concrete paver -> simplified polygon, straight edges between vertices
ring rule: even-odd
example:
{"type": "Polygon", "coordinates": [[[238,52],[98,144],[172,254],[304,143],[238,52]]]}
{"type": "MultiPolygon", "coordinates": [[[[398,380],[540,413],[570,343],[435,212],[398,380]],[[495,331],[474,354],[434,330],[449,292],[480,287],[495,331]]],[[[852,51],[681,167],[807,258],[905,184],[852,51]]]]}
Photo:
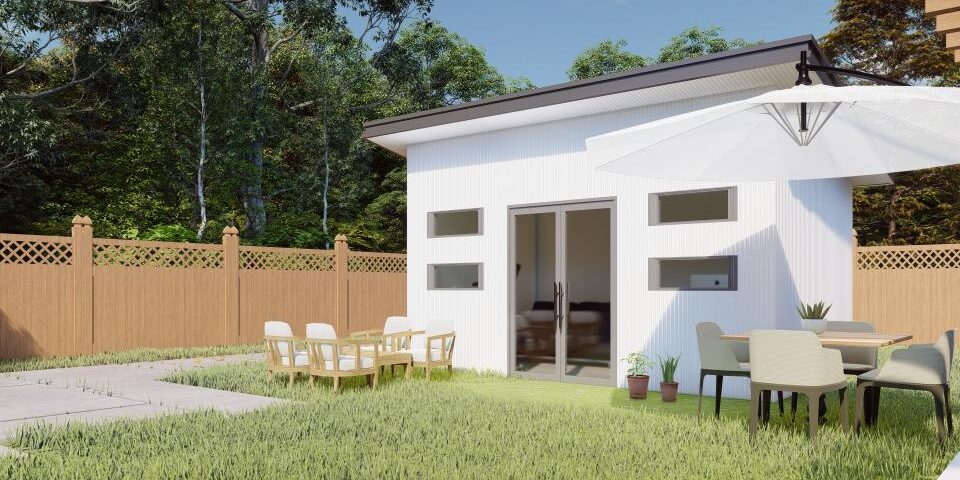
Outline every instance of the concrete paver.
{"type": "MultiPolygon", "coordinates": [[[[141,418],[196,409],[212,409],[232,413],[249,411],[283,401],[275,398],[169,383],[156,379],[165,375],[180,370],[262,359],[262,355],[253,354],[201,359],[190,359],[19,372],[0,375],[0,441],[12,437],[22,425],[37,422],[55,423],[108,421],[124,418],[141,418]]],[[[0,455],[9,454],[11,450],[0,445],[0,455]]]]}

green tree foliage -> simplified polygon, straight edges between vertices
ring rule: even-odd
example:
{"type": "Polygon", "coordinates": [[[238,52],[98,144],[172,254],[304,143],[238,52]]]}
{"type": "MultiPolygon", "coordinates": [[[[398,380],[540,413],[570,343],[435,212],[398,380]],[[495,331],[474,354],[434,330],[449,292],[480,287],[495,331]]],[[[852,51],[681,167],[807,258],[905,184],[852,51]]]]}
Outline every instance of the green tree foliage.
{"type": "MultiPolygon", "coordinates": [[[[960,77],[951,52],[944,51],[944,39],[935,33],[935,20],[924,16],[924,0],[839,0],[833,11],[835,28],[822,38],[822,48],[835,64],[869,72],[902,81],[924,84],[956,85],[960,77]]],[[[960,242],[960,167],[953,166],[941,168],[892,174],[894,185],[857,189],[854,194],[854,224],[861,244],[920,244],[960,242]]]]}
{"type": "Polygon", "coordinates": [[[7,21],[0,28],[0,153],[8,166],[0,171],[0,232],[67,234],[73,215],[91,215],[98,236],[184,241],[196,240],[204,210],[208,219],[201,240],[217,242],[224,226],[246,227],[246,242],[285,246],[326,247],[337,233],[347,233],[356,248],[400,251],[405,245],[405,160],[359,139],[363,121],[530,88],[529,80],[505,77],[490,66],[481,50],[439,25],[399,19],[417,17],[430,7],[427,1],[269,2],[250,1],[144,2],[63,2],[55,0],[20,0],[0,3],[0,12],[7,21]],[[259,232],[249,227],[251,185],[257,185],[263,200],[263,225],[259,232]],[[358,31],[350,31],[344,18],[351,8],[369,21],[358,31]],[[268,55],[258,60],[251,56],[266,37],[268,55]],[[262,147],[262,164],[255,166],[253,146],[262,147]]]}
{"type": "Polygon", "coordinates": [[[723,29],[718,26],[704,27],[693,26],[673,37],[660,51],[657,59],[658,63],[673,62],[751,45],[751,43],[739,37],[730,39],[722,37],[723,29]]]}
{"type": "Polygon", "coordinates": [[[650,59],[626,50],[627,42],[623,39],[614,40],[606,39],[588,48],[576,56],[571,67],[566,71],[570,80],[579,80],[643,67],[652,62],[650,59]]]}

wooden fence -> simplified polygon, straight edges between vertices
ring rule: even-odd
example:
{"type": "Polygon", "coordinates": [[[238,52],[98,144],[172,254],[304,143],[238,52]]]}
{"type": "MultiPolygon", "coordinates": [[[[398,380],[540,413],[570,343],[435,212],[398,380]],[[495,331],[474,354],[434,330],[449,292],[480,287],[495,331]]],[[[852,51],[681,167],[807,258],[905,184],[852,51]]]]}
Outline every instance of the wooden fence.
{"type": "Polygon", "coordinates": [[[926,342],[933,341],[946,330],[960,328],[960,245],[943,245],[856,247],[854,263],[854,318],[873,323],[879,332],[896,332],[913,333],[915,341],[926,342]]]}
{"type": "Polygon", "coordinates": [[[75,217],[71,237],[0,234],[0,358],[64,355],[120,350],[139,347],[179,347],[250,343],[262,340],[264,320],[282,319],[302,334],[306,322],[332,323],[340,334],[380,327],[387,316],[406,314],[406,256],[402,254],[351,252],[344,236],[337,236],[334,250],[318,250],[241,246],[236,228],[224,228],[222,245],[101,239],[94,238],[91,219],[75,217]]]}

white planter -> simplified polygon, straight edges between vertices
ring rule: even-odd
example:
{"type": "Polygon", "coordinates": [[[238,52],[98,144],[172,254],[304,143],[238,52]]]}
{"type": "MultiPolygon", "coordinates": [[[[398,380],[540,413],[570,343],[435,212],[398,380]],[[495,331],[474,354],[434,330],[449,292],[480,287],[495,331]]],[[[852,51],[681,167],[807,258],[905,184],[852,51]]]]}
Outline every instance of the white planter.
{"type": "Polygon", "coordinates": [[[818,334],[826,330],[827,324],[827,320],[823,319],[801,319],[801,328],[818,334]]]}

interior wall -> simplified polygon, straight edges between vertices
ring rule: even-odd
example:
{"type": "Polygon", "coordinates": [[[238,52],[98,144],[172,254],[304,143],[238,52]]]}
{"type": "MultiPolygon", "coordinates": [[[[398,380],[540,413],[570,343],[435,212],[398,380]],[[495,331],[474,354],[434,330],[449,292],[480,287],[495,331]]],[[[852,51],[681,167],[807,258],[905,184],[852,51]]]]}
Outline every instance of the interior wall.
{"type": "Polygon", "coordinates": [[[566,262],[569,299],[573,302],[610,302],[610,268],[611,222],[609,209],[568,212],[566,219],[566,262]]]}

